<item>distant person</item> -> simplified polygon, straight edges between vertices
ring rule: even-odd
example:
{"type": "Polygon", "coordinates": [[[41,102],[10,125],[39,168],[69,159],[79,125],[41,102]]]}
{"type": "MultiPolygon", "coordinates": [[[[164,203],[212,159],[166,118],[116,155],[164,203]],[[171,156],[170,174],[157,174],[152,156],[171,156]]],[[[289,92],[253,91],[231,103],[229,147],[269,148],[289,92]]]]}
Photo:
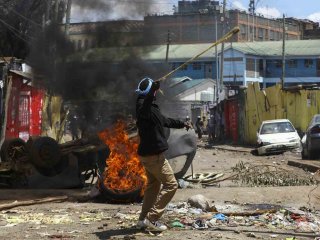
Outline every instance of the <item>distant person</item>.
{"type": "Polygon", "coordinates": [[[79,132],[79,125],[77,116],[75,114],[71,117],[70,122],[70,129],[72,137],[72,140],[76,140],[79,139],[78,130],[79,132]]]}
{"type": "Polygon", "coordinates": [[[215,120],[213,115],[212,114],[209,118],[208,116],[208,127],[207,125],[208,131],[208,138],[209,142],[213,142],[215,139],[215,120]]]}
{"type": "Polygon", "coordinates": [[[205,134],[206,135],[207,134],[207,130],[208,120],[207,121],[206,116],[203,116],[202,119],[203,125],[202,129],[204,130],[202,131],[204,135],[205,134]]]}
{"type": "Polygon", "coordinates": [[[186,117],[186,122],[190,124],[189,125],[192,127],[190,128],[194,128],[193,124],[189,116],[186,117]]]}
{"type": "Polygon", "coordinates": [[[204,125],[202,119],[201,121],[201,116],[199,116],[198,115],[197,120],[195,124],[196,126],[196,130],[198,135],[198,139],[201,139],[203,134],[203,127],[204,125]]]}

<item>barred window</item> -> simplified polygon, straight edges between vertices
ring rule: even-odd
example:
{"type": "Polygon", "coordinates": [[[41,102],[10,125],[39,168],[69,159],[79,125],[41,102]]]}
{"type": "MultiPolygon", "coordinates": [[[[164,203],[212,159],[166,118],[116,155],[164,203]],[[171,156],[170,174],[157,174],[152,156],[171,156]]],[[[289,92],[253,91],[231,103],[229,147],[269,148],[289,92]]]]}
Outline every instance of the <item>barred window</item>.
{"type": "Polygon", "coordinates": [[[193,62],[193,70],[201,70],[201,64],[199,62],[195,62],[194,64],[193,62]]]}
{"type": "Polygon", "coordinates": [[[305,59],[304,62],[304,66],[307,68],[311,68],[313,65],[313,59],[305,59]]]}
{"type": "Polygon", "coordinates": [[[288,63],[288,67],[291,68],[297,68],[297,60],[289,60],[288,63]]]}

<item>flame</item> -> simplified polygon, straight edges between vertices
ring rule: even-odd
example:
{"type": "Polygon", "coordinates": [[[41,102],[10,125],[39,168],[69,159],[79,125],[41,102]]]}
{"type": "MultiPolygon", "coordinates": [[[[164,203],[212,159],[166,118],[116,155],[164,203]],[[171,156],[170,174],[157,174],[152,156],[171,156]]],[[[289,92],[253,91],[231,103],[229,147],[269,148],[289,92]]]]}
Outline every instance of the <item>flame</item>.
{"type": "Polygon", "coordinates": [[[125,130],[126,124],[119,120],[113,128],[104,130],[98,134],[99,138],[108,146],[110,150],[110,156],[106,159],[107,167],[103,174],[103,183],[109,190],[113,190],[115,192],[129,192],[141,188],[141,195],[143,195],[144,189],[146,185],[147,179],[144,169],[139,160],[137,153],[138,146],[139,142],[138,138],[131,138],[131,140],[125,130]]]}

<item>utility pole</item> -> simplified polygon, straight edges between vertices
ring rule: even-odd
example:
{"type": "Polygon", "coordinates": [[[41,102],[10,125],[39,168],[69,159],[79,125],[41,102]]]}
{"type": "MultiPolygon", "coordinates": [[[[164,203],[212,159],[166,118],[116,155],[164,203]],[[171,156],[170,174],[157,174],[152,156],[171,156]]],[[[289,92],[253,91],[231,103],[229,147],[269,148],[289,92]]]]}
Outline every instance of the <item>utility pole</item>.
{"type": "Polygon", "coordinates": [[[282,90],[284,88],[285,74],[285,40],[286,36],[285,21],[285,15],[283,13],[283,37],[282,41],[283,39],[282,50],[282,71],[281,82],[281,86],[282,90]]]}
{"type": "Polygon", "coordinates": [[[252,14],[252,41],[256,40],[255,39],[255,16],[254,18],[255,14],[255,0],[250,0],[249,7],[249,12],[253,13],[252,14]]]}
{"type": "Polygon", "coordinates": [[[169,48],[171,41],[170,34],[170,30],[168,30],[167,38],[167,42],[166,55],[166,63],[168,63],[169,52],[169,48]]]}
{"type": "MultiPolygon", "coordinates": [[[[215,92],[216,96],[216,104],[218,104],[219,100],[219,68],[218,61],[219,63],[218,54],[217,44],[215,47],[215,54],[216,70],[216,94],[215,92]]],[[[218,22],[217,24],[218,19],[217,16],[218,12],[216,10],[215,17],[215,42],[217,42],[218,36],[217,37],[218,33],[218,22]]]]}
{"type": "MultiPolygon", "coordinates": [[[[223,74],[224,62],[224,42],[222,42],[221,49],[221,54],[220,71],[220,75],[219,92],[223,91],[222,90],[223,84],[223,78],[224,72],[223,74]]],[[[226,13],[225,15],[226,7],[226,0],[224,0],[223,3],[223,14],[222,12],[223,17],[221,18],[222,22],[222,30],[221,28],[222,35],[221,35],[222,37],[225,33],[224,28],[225,30],[225,19],[226,13]]]]}
{"type": "Polygon", "coordinates": [[[70,21],[71,17],[71,10],[72,0],[67,0],[66,15],[65,31],[65,35],[68,36],[69,34],[70,21]]]}

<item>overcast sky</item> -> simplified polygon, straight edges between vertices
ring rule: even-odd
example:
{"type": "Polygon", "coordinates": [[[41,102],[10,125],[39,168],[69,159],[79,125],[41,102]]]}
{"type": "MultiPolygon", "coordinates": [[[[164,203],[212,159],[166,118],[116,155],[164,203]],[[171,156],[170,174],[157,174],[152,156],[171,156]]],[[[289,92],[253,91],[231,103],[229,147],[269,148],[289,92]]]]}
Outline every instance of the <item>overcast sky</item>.
{"type": "MultiPolygon", "coordinates": [[[[72,11],[72,22],[89,21],[111,20],[120,19],[143,19],[143,16],[149,13],[172,14],[173,10],[173,5],[177,5],[177,0],[100,0],[101,2],[105,2],[112,5],[112,10],[107,13],[102,9],[95,9],[81,8],[74,4],[72,11]],[[142,8],[138,9],[140,10],[130,14],[126,10],[134,3],[142,8]],[[148,3],[149,6],[145,8],[142,7],[148,3]]],[[[257,13],[260,13],[267,17],[273,17],[277,18],[282,16],[283,13],[288,17],[293,17],[311,20],[320,22],[320,0],[270,0],[256,0],[256,9],[257,13]]],[[[227,8],[233,8],[247,10],[250,0],[227,0],[227,8]]],[[[221,4],[224,0],[220,0],[221,4]]]]}

